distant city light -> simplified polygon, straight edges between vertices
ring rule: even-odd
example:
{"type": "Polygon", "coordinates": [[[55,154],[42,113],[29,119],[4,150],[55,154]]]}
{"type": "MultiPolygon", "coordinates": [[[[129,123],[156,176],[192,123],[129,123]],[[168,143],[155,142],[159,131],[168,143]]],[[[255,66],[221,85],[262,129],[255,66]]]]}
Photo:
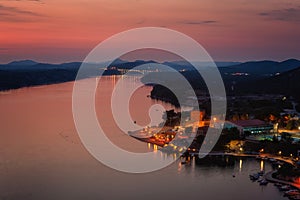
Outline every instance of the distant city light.
{"type": "Polygon", "coordinates": [[[263,153],[264,151],[264,149],[261,149],[260,152],[263,153]]]}

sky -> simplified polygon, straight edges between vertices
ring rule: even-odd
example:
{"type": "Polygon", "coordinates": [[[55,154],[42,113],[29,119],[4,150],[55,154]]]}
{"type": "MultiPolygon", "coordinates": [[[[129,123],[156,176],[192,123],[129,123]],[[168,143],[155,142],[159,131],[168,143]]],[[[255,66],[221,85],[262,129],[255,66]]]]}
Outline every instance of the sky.
{"type": "Polygon", "coordinates": [[[6,63],[14,60],[31,59],[41,62],[56,63],[76,61],[82,61],[92,49],[102,41],[122,31],[134,28],[151,26],[158,27],[165,27],[179,31],[191,37],[201,44],[216,61],[281,60],[292,58],[300,59],[300,0],[178,0],[87,0],[0,0],[0,63],[6,63]]]}

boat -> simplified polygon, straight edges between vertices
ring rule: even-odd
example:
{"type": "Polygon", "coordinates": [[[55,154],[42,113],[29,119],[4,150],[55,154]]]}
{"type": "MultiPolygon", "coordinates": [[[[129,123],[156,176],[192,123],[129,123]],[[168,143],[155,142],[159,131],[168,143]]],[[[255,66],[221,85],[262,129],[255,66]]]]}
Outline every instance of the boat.
{"type": "Polygon", "coordinates": [[[260,183],[261,182],[264,180],[261,176],[260,178],[256,181],[260,183]]]}
{"type": "Polygon", "coordinates": [[[258,180],[260,176],[257,174],[252,174],[250,175],[249,176],[250,180],[254,181],[258,180]]]}
{"type": "Polygon", "coordinates": [[[269,182],[268,181],[264,179],[264,180],[261,181],[260,184],[261,185],[263,186],[268,184],[269,182]]]}
{"type": "Polygon", "coordinates": [[[257,174],[261,176],[264,175],[264,171],[259,171],[257,174]]]}
{"type": "Polygon", "coordinates": [[[278,190],[283,191],[287,191],[291,190],[291,186],[287,185],[284,185],[278,188],[280,189],[278,190]]]}
{"type": "Polygon", "coordinates": [[[293,189],[292,190],[286,191],[284,194],[284,196],[293,196],[300,195],[300,194],[299,190],[293,189]]]}

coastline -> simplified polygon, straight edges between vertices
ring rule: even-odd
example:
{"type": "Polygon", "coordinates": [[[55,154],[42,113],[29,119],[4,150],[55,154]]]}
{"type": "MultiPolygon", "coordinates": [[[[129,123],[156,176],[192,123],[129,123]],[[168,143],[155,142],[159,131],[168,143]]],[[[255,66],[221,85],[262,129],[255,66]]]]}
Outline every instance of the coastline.
{"type": "MultiPolygon", "coordinates": [[[[254,158],[265,159],[269,159],[267,160],[273,159],[277,161],[283,162],[291,165],[296,166],[294,162],[292,160],[283,158],[283,157],[278,156],[269,154],[256,154],[238,153],[218,152],[211,152],[204,156],[224,156],[243,157],[254,158]]],[[[275,170],[267,172],[264,176],[264,178],[268,181],[274,183],[278,183],[292,186],[300,190],[300,185],[293,182],[286,181],[275,178],[272,176],[278,171],[276,170],[275,170]]],[[[130,136],[138,140],[143,142],[148,143],[162,147],[164,146],[164,142],[153,141],[149,139],[151,138],[139,138],[134,136],[130,136]]],[[[182,153],[181,157],[185,157],[192,156],[192,157],[199,156],[199,153],[194,151],[190,152],[192,151],[187,150],[188,154],[182,153]]],[[[176,153],[178,152],[173,152],[176,153]]]]}
{"type": "Polygon", "coordinates": [[[271,171],[267,173],[266,172],[265,176],[264,176],[267,181],[274,183],[278,183],[292,186],[300,190],[300,185],[299,185],[295,183],[282,180],[274,178],[273,175],[278,171],[271,171]]]}

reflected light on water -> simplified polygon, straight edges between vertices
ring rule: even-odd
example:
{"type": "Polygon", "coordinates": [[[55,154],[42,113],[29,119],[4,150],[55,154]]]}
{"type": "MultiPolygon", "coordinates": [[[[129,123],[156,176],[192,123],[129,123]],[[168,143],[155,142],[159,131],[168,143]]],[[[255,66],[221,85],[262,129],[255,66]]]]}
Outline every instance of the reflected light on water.
{"type": "Polygon", "coordinates": [[[166,159],[166,158],[162,152],[160,150],[160,155],[163,159],[164,158],[165,161],[166,159]]]}
{"type": "Polygon", "coordinates": [[[112,88],[115,88],[116,83],[117,79],[116,81],[116,76],[114,74],[112,77],[112,88]]]}
{"type": "Polygon", "coordinates": [[[192,167],[192,172],[194,172],[195,168],[195,163],[196,165],[195,161],[195,157],[192,157],[191,165],[192,167]]]}
{"type": "Polygon", "coordinates": [[[182,169],[182,165],[180,161],[178,165],[178,171],[177,169],[178,173],[179,174],[180,174],[182,169]]]}
{"type": "Polygon", "coordinates": [[[260,170],[263,171],[264,171],[264,162],[265,161],[261,160],[260,165],[260,170]]]}
{"type": "Polygon", "coordinates": [[[177,154],[176,153],[174,154],[173,155],[174,160],[177,160],[177,154]]]}
{"type": "Polygon", "coordinates": [[[148,148],[150,151],[151,147],[151,143],[147,143],[148,148]]]}
{"type": "Polygon", "coordinates": [[[158,148],[158,147],[155,143],[153,146],[153,151],[156,152],[157,152],[158,148]]]}
{"type": "Polygon", "coordinates": [[[241,158],[239,161],[239,172],[243,171],[242,170],[243,160],[241,158]]]}

